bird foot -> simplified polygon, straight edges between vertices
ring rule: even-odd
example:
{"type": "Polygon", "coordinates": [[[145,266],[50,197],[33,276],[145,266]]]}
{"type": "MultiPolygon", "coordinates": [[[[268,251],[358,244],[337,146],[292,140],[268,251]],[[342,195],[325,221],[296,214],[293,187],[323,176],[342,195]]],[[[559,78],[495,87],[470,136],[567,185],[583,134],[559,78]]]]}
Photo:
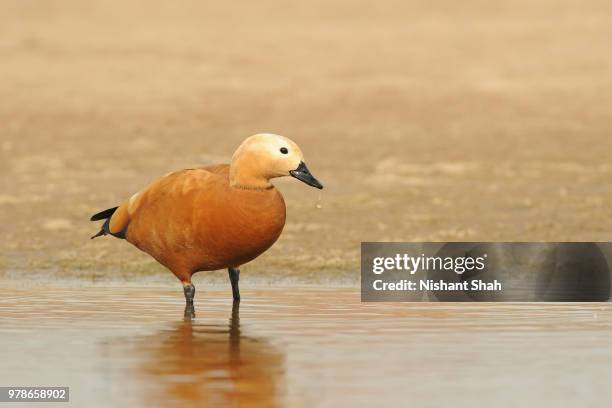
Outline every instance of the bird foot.
{"type": "Polygon", "coordinates": [[[189,305],[188,303],[185,307],[184,314],[184,320],[189,321],[195,319],[196,315],[195,314],[195,309],[193,304],[189,305]]]}

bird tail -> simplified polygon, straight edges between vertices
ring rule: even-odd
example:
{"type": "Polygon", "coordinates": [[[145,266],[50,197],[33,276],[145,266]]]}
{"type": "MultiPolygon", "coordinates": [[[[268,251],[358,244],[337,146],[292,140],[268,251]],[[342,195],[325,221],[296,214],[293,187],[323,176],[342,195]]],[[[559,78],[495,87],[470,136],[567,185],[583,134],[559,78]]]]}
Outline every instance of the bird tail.
{"type": "Polygon", "coordinates": [[[100,212],[93,215],[90,219],[90,221],[97,221],[105,219],[105,221],[101,228],[99,232],[92,236],[91,239],[110,234],[109,225],[110,221],[110,217],[114,214],[118,207],[113,207],[100,212]]]}

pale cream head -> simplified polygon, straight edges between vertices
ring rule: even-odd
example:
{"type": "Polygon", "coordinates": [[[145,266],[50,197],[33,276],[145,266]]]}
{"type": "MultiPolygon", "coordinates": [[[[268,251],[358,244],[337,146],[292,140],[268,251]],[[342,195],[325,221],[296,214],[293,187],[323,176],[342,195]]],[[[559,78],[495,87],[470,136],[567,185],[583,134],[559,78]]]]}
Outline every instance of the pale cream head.
{"type": "MultiPolygon", "coordinates": [[[[256,189],[273,187],[269,180],[276,177],[293,176],[307,183],[307,181],[296,175],[299,168],[308,170],[303,163],[303,155],[298,145],[288,138],[273,134],[263,133],[248,137],[238,148],[233,155],[230,167],[230,186],[256,189]]],[[[317,180],[308,173],[312,180],[317,180]]]]}

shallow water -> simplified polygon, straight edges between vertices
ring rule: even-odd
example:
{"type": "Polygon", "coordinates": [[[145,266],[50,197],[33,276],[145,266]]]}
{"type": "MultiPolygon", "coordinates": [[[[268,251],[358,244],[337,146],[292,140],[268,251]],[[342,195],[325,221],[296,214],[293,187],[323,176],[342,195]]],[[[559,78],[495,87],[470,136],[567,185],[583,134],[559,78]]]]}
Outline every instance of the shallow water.
{"type": "Polygon", "coordinates": [[[184,319],[180,287],[95,286],[80,284],[29,287],[5,282],[0,285],[0,385],[45,385],[70,386],[71,403],[44,406],[279,406],[340,406],[408,403],[420,406],[515,406],[527,404],[542,406],[606,406],[612,393],[608,383],[612,372],[612,348],[610,344],[612,309],[611,304],[361,304],[358,289],[306,287],[242,289],[243,300],[239,308],[233,307],[228,287],[198,288],[195,320],[184,319]]]}

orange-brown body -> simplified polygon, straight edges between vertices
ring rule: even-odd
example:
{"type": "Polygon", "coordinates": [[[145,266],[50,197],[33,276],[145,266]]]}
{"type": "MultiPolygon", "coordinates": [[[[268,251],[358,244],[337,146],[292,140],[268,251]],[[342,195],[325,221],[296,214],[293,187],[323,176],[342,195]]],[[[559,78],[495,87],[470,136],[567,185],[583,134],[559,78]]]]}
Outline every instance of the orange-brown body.
{"type": "Polygon", "coordinates": [[[286,214],[285,203],[279,191],[272,186],[265,188],[252,188],[234,187],[229,184],[229,165],[214,166],[180,171],[164,176],[120,206],[110,220],[110,232],[114,233],[123,230],[128,241],[167,267],[183,282],[189,282],[196,271],[206,271],[239,266],[254,259],[268,249],[279,237],[284,226],[286,214]]]}

